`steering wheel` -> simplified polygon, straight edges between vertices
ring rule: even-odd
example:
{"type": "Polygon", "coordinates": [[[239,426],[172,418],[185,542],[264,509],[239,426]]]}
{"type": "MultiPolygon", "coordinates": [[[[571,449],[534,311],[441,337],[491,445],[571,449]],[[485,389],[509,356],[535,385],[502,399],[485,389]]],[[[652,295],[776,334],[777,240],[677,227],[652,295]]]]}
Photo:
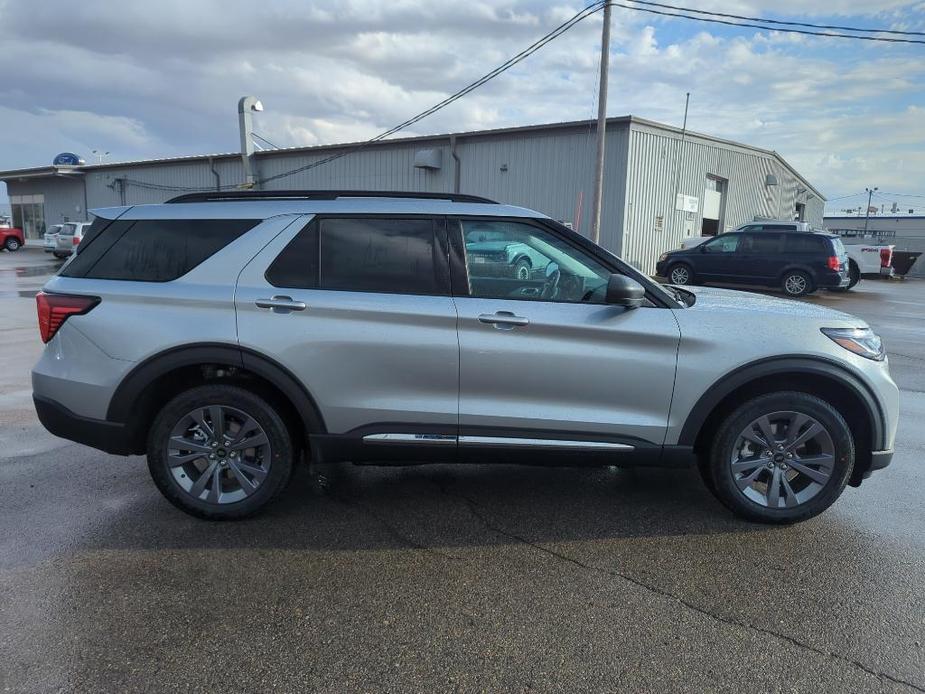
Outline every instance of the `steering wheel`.
{"type": "Polygon", "coordinates": [[[558,297],[559,289],[559,283],[561,276],[560,268],[557,263],[551,261],[547,265],[545,271],[545,277],[543,286],[540,295],[542,299],[551,300],[558,297]]]}

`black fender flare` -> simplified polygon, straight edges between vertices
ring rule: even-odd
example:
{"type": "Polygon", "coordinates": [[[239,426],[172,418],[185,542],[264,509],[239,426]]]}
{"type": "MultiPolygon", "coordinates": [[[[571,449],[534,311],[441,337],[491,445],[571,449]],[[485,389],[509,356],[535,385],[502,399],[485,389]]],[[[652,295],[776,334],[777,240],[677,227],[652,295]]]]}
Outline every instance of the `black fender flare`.
{"type": "Polygon", "coordinates": [[[133,408],[146,389],[160,377],[179,368],[204,364],[238,367],[252,372],[272,384],[292,403],[309,434],[323,434],[327,432],[323,418],[315,400],[309,391],[288,369],[266,355],[233,344],[223,343],[199,343],[174,347],[149,357],[135,367],[122,381],[111,398],[107,413],[107,420],[112,422],[127,423],[133,408]]]}
{"type": "Polygon", "coordinates": [[[700,397],[688,415],[682,428],[678,444],[693,446],[706,420],[716,407],[733,391],[757,379],[777,375],[810,374],[825,377],[838,382],[852,390],[864,404],[870,421],[872,437],[871,443],[876,448],[884,448],[884,415],[878,400],[870,388],[858,377],[838,362],[822,357],[794,355],[784,355],[759,360],[743,365],[721,377],[700,397]]]}

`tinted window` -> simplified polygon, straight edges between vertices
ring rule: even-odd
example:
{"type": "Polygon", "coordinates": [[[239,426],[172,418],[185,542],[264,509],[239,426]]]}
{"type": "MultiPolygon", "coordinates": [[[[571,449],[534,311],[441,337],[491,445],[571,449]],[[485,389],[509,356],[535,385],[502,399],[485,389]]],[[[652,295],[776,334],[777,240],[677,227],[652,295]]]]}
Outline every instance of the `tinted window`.
{"type": "Polygon", "coordinates": [[[64,267],[61,274],[65,276],[102,279],[163,282],[173,280],[185,274],[257,224],[256,220],[140,220],[110,223],[103,231],[94,233],[87,248],[64,267]]]}
{"type": "Polygon", "coordinates": [[[462,227],[470,292],[472,297],[567,302],[582,302],[603,303],[607,283],[611,272],[597,260],[546,230],[529,224],[505,221],[463,220],[462,227]]]}
{"type": "Polygon", "coordinates": [[[808,233],[804,234],[797,234],[787,235],[785,245],[786,251],[793,254],[814,253],[820,253],[825,252],[825,240],[808,233]]]}
{"type": "Polygon", "coordinates": [[[273,286],[306,289],[318,288],[336,290],[442,295],[447,293],[447,260],[439,257],[432,219],[364,219],[330,218],[311,222],[287,245],[267,270],[266,278],[273,286]]]}
{"type": "Polygon", "coordinates": [[[721,235],[703,244],[704,252],[713,254],[722,253],[732,253],[736,251],[741,238],[741,234],[734,234],[730,233],[721,235]]]}
{"type": "Polygon", "coordinates": [[[779,234],[764,232],[745,235],[742,244],[741,252],[756,254],[775,254],[780,252],[781,235],[779,234]]]}
{"type": "Polygon", "coordinates": [[[318,287],[318,259],[319,255],[318,234],[318,225],[317,221],[312,221],[295,236],[277,257],[266,272],[265,277],[270,284],[279,287],[310,289],[318,287]]]}

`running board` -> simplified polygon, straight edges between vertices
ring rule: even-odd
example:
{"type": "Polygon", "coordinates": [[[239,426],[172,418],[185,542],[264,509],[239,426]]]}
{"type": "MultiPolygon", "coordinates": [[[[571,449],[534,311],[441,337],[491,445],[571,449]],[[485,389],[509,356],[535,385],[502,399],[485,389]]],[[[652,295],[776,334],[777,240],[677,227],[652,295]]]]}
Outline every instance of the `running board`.
{"type": "Polygon", "coordinates": [[[456,444],[463,446],[476,446],[557,449],[590,450],[633,451],[635,447],[628,444],[598,441],[593,441],[486,436],[458,436],[435,434],[382,433],[365,435],[363,441],[370,444],[417,444],[436,445],[456,444]]]}

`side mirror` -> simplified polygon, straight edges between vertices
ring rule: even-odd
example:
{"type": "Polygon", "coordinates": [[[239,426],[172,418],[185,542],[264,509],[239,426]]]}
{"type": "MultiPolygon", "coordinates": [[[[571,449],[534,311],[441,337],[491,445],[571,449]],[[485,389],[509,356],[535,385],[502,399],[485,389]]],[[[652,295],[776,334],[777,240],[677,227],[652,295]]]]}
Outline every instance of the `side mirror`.
{"type": "Polygon", "coordinates": [[[702,253],[706,253],[706,245],[702,243],[697,247],[699,252],[702,253]]]}
{"type": "Polygon", "coordinates": [[[642,285],[630,278],[619,274],[611,274],[608,281],[605,298],[605,303],[622,306],[628,309],[634,309],[639,307],[644,302],[645,296],[645,291],[642,285]]]}

